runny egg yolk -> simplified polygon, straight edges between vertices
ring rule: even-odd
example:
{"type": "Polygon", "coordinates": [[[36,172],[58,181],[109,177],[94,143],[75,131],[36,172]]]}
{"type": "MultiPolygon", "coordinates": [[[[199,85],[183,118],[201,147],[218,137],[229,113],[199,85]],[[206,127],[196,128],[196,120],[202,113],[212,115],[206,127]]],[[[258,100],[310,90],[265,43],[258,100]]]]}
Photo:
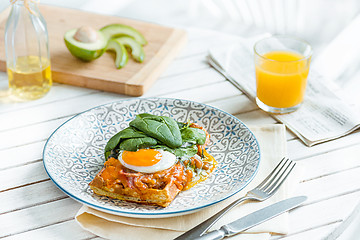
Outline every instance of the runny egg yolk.
{"type": "Polygon", "coordinates": [[[130,165],[137,166],[152,166],[159,162],[162,158],[162,154],[158,151],[154,149],[139,149],[139,150],[135,152],[129,151],[123,151],[122,156],[122,160],[126,163],[130,165]]]}

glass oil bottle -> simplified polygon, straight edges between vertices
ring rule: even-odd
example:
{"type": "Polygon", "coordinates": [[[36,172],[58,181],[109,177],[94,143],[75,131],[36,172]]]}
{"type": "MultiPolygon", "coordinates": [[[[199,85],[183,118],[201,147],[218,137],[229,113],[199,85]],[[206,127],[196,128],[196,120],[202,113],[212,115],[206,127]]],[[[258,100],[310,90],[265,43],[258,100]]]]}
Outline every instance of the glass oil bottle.
{"type": "Polygon", "coordinates": [[[9,83],[9,89],[11,94],[19,98],[27,100],[33,100],[43,97],[50,89],[52,85],[52,81],[50,65],[50,56],[48,42],[48,33],[46,23],[38,8],[38,1],[34,0],[11,0],[12,8],[5,27],[5,44],[7,68],[9,83]]]}

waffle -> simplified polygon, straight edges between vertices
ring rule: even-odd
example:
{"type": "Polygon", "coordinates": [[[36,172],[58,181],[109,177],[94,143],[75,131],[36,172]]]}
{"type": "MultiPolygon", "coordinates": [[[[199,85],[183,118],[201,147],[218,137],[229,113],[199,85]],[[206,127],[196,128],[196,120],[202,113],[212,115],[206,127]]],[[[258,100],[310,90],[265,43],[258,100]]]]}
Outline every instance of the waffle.
{"type": "Polygon", "coordinates": [[[105,164],[104,168],[98,173],[89,185],[90,187],[96,194],[122,200],[144,204],[153,205],[164,207],[168,206],[176,196],[183,188],[187,184],[188,177],[184,168],[181,164],[177,164],[170,168],[153,174],[149,174],[134,172],[125,168],[121,165],[120,161],[114,158],[110,158],[105,164]],[[169,177],[169,173],[174,177],[169,177]]]}

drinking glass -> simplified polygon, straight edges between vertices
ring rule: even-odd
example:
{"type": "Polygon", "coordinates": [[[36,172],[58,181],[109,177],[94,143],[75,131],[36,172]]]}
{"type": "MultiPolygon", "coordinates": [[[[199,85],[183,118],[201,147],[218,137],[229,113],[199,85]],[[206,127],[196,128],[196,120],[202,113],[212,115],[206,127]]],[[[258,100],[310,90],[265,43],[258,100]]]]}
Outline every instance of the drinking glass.
{"type": "Polygon", "coordinates": [[[305,93],[312,53],[312,48],[307,42],[298,38],[286,36],[273,36],[259,41],[254,45],[256,84],[257,93],[256,100],[257,105],[262,109],[267,112],[279,114],[289,113],[298,109],[303,101],[305,93]]]}

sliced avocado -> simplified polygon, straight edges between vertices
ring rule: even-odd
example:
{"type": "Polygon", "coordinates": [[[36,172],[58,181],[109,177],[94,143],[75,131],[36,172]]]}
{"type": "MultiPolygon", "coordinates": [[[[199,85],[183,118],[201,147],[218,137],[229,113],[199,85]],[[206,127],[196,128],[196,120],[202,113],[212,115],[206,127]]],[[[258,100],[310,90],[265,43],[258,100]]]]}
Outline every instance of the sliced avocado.
{"type": "Polygon", "coordinates": [[[100,30],[105,36],[108,39],[116,37],[125,36],[129,36],[133,38],[139,43],[142,45],[148,44],[144,36],[138,31],[130,26],[125,25],[121,24],[110,24],[100,29],[100,30]]]}
{"type": "Polygon", "coordinates": [[[64,38],[65,44],[71,53],[72,55],[85,61],[90,61],[100,57],[105,51],[107,44],[107,39],[103,34],[102,32],[98,31],[94,32],[98,34],[96,34],[96,39],[93,40],[95,41],[90,41],[86,42],[77,40],[76,37],[74,38],[78,32],[80,30],[76,29],[72,29],[72,30],[67,31],[64,36],[64,38]]]}
{"type": "Polygon", "coordinates": [[[119,37],[115,39],[120,42],[122,44],[128,49],[130,49],[132,57],[138,62],[140,62],[140,63],[144,61],[145,55],[142,45],[140,44],[132,38],[131,37],[123,36],[124,37],[119,37]]]}
{"type": "Polygon", "coordinates": [[[116,39],[110,39],[107,46],[106,50],[108,50],[115,51],[116,55],[115,64],[118,69],[119,69],[125,66],[128,60],[128,55],[127,51],[125,47],[121,42],[116,39]]]}

